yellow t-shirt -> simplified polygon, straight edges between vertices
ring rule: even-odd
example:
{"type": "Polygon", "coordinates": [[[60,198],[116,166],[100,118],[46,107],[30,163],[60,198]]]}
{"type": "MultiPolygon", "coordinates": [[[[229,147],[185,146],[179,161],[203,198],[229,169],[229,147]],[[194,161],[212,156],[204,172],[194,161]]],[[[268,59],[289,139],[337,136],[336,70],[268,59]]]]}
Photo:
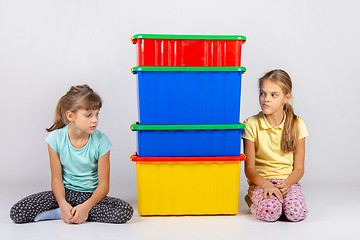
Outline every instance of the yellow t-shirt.
{"type": "MultiPolygon", "coordinates": [[[[282,132],[286,116],[280,125],[274,128],[269,123],[263,113],[259,112],[258,114],[246,119],[244,123],[246,126],[242,134],[242,138],[249,140],[255,143],[255,169],[262,177],[272,179],[286,179],[291,173],[293,169],[293,152],[285,153],[281,150],[281,142],[282,132]]],[[[304,121],[300,118],[298,118],[298,124],[299,135],[298,140],[308,136],[308,132],[304,121]]]]}

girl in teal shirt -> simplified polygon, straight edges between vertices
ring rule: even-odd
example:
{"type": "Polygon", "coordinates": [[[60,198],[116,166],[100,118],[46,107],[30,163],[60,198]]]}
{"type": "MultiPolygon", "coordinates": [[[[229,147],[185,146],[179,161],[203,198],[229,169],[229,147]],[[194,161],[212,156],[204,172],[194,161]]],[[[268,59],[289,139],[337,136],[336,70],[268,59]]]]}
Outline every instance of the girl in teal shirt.
{"type": "Polygon", "coordinates": [[[51,182],[52,190],[33,194],[21,200],[10,209],[10,217],[16,223],[23,223],[35,221],[61,218],[66,224],[80,224],[87,220],[96,222],[119,223],[124,223],[131,219],[134,209],[126,202],[120,199],[106,196],[109,190],[110,158],[110,150],[112,146],[107,137],[97,129],[99,111],[102,106],[101,98],[88,85],[74,86],[60,99],[57,105],[54,124],[48,130],[49,134],[47,138],[51,172],[51,182]]]}

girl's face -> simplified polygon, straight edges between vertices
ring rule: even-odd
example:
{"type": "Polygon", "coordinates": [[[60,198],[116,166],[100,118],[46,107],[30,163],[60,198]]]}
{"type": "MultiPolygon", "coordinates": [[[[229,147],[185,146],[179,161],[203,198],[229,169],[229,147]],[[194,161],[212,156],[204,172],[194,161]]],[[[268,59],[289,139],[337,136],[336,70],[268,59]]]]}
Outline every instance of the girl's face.
{"type": "Polygon", "coordinates": [[[69,121],[79,130],[86,134],[90,134],[94,133],[98,123],[99,117],[99,110],[79,110],[75,113],[70,112],[68,116],[69,121]]]}
{"type": "Polygon", "coordinates": [[[270,80],[264,80],[261,84],[260,89],[259,100],[262,111],[265,115],[272,115],[283,114],[283,108],[284,104],[288,102],[291,98],[291,94],[290,93],[286,95],[284,93],[281,87],[276,84],[270,80]]]}

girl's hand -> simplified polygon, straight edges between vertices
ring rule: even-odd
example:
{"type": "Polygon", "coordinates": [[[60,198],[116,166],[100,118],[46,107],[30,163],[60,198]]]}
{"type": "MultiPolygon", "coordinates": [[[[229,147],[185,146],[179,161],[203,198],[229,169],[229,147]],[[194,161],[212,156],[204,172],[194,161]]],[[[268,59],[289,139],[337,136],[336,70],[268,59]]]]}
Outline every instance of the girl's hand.
{"type": "Polygon", "coordinates": [[[72,212],[73,208],[70,204],[66,202],[67,203],[65,203],[60,206],[61,212],[61,219],[66,223],[71,224],[72,222],[73,215],[72,212]]]}
{"type": "Polygon", "coordinates": [[[92,209],[86,206],[85,202],[74,207],[71,212],[72,213],[74,217],[72,218],[71,222],[76,224],[80,224],[86,221],[88,217],[89,211],[92,209]]]}
{"type": "Polygon", "coordinates": [[[282,195],[285,195],[287,193],[290,186],[285,182],[287,181],[284,181],[276,183],[275,187],[276,187],[281,191],[282,195]]]}
{"type": "Polygon", "coordinates": [[[269,197],[269,198],[273,198],[273,195],[277,197],[280,202],[283,203],[283,196],[279,188],[275,187],[275,185],[270,182],[268,182],[263,186],[264,190],[264,197],[265,199],[269,197]]]}

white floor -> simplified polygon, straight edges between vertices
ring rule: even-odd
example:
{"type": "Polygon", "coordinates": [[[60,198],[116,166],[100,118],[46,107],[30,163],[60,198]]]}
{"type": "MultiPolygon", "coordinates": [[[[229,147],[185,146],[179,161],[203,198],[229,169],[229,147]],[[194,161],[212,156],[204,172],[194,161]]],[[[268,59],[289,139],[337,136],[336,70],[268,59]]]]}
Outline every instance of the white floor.
{"type": "MultiPolygon", "coordinates": [[[[315,239],[360,239],[360,185],[333,185],[329,186],[313,185],[303,185],[303,190],[305,194],[309,211],[307,219],[298,223],[293,223],[282,220],[275,223],[267,223],[257,220],[251,215],[247,206],[243,200],[246,189],[241,190],[240,201],[240,212],[235,216],[163,217],[140,217],[136,210],[131,221],[125,224],[117,225],[113,224],[91,223],[87,222],[81,225],[68,225],[59,220],[25,224],[14,224],[9,217],[9,208],[17,201],[29,193],[38,192],[39,188],[32,185],[12,185],[2,184],[0,203],[0,239],[17,239],[36,240],[45,239],[49,240],[82,239],[144,239],[148,240],[155,239],[218,239],[222,240],[233,239],[289,239],[293,240],[298,239],[306,240],[315,239]]],[[[127,199],[136,208],[136,195],[127,199]]]]}

